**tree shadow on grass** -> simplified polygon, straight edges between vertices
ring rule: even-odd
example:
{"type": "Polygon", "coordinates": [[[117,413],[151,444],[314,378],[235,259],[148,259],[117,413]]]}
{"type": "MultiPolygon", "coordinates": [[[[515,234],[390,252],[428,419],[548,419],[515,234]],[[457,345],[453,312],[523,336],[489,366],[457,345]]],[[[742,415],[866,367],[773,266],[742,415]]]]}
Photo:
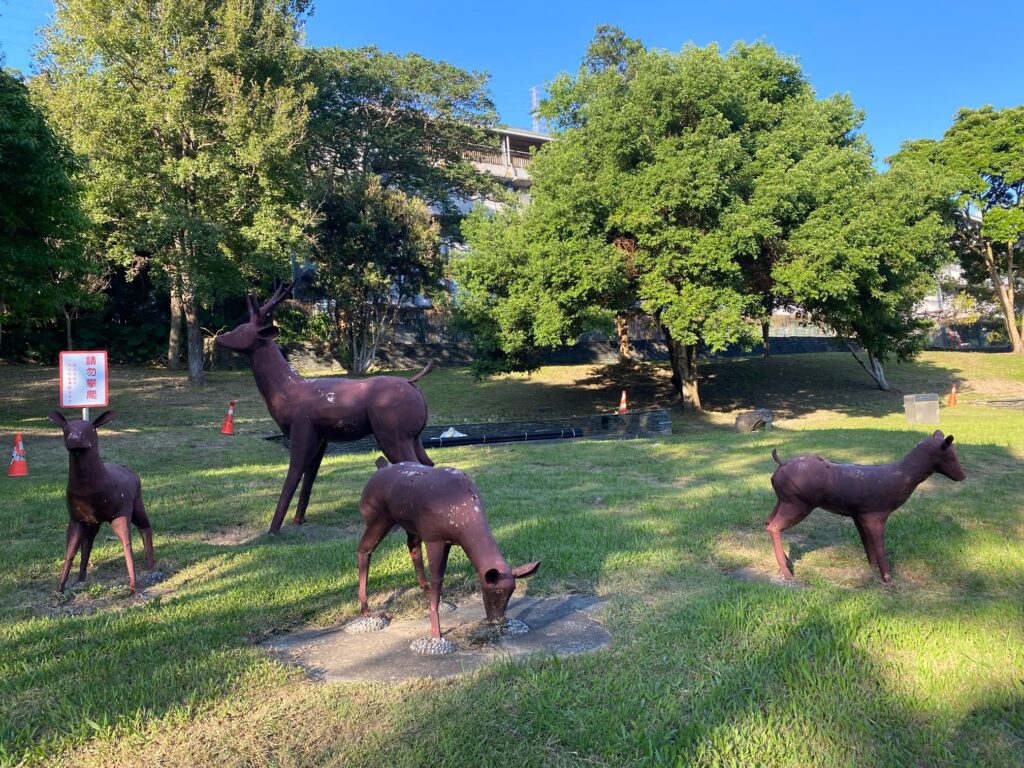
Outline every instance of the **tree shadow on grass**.
{"type": "MultiPolygon", "coordinates": [[[[759,528],[772,503],[770,445],[780,445],[786,455],[817,451],[845,460],[893,460],[910,448],[906,432],[860,429],[738,436],[735,451],[711,433],[674,440],[464,449],[451,454],[479,483],[495,535],[509,562],[543,561],[528,591],[596,591],[614,583],[646,607],[618,621],[619,650],[599,659],[500,666],[426,697],[432,707],[405,710],[398,740],[428,739],[450,763],[458,762],[462,750],[494,765],[520,755],[527,763],[572,764],[574,755],[656,762],[666,756],[719,754],[743,728],[766,740],[765,714],[825,741],[830,755],[853,749],[862,731],[871,742],[864,763],[889,761],[884,743],[895,742],[897,753],[924,763],[944,754],[904,733],[907,718],[894,708],[863,653],[828,608],[775,628],[786,664],[778,663],[777,648],[748,642],[741,616],[798,615],[805,603],[826,604],[836,598],[813,588],[796,596],[768,587],[732,583],[708,565],[712,542],[735,526],[759,528]],[[824,698],[841,689],[828,660],[837,654],[849,659],[851,675],[869,680],[867,714],[845,713],[835,733],[814,724],[835,718],[824,698]],[[710,598],[658,594],[673,579],[712,584],[710,598]],[[710,631],[736,634],[718,647],[738,646],[724,666],[704,654],[710,631]],[[768,608],[732,612],[729,603],[749,593],[753,589],[768,608]],[[809,640],[822,643],[812,674],[796,663],[809,640]],[[789,708],[809,696],[811,717],[789,708]],[[834,682],[831,688],[813,685],[819,672],[834,682]],[[658,678],[654,696],[643,681],[658,678]],[[897,723],[897,736],[886,730],[885,722],[897,723]],[[608,722],[625,723],[625,730],[610,729],[608,722]]],[[[194,712],[230,694],[249,675],[287,675],[250,644],[271,634],[355,610],[355,542],[284,536],[231,549],[182,540],[168,540],[162,555],[180,563],[186,580],[172,600],[111,614],[19,622],[0,640],[0,657],[6,664],[2,741],[11,756],[61,738],[73,743],[90,737],[93,723],[132,729],[132,723],[182,709],[194,712]]],[[[977,496],[941,486],[915,496],[890,524],[889,546],[898,580],[905,562],[919,569],[927,583],[951,582],[950,597],[984,606],[988,590],[1004,595],[1015,587],[993,568],[976,568],[967,551],[982,534],[961,524],[958,516],[977,506],[977,496]]],[[[960,450],[969,477],[979,464],[999,465],[1007,472],[987,479],[1005,503],[984,512],[996,525],[1008,521],[1021,502],[1018,460],[1002,446],[969,443],[960,450]]],[[[339,462],[334,477],[313,499],[328,509],[310,519],[345,521],[356,516],[355,500],[371,464],[339,462]]],[[[415,584],[402,536],[391,536],[374,558],[370,588],[375,597],[415,584]]],[[[169,506],[168,529],[218,524],[243,510],[211,513],[169,506]]],[[[471,590],[476,579],[467,561],[454,557],[446,585],[471,590]]],[[[839,546],[855,546],[852,532],[832,525],[828,534],[839,546]]],[[[223,481],[246,475],[224,458],[223,481]]],[[[854,593],[840,600],[856,613],[854,593]]],[[[915,599],[914,585],[896,599],[915,599]]],[[[59,552],[59,531],[49,531],[59,552]]],[[[764,535],[764,558],[773,557],[764,535]]]]}
{"type": "MultiPolygon", "coordinates": [[[[962,391],[965,380],[949,370],[923,360],[890,366],[888,373],[892,390],[881,391],[849,355],[838,353],[815,353],[803,355],[784,355],[771,358],[702,358],[700,365],[700,393],[704,409],[714,412],[739,412],[761,407],[772,409],[777,418],[794,418],[820,411],[832,411],[854,416],[876,416],[903,411],[903,394],[925,392],[945,395],[955,383],[962,391]]],[[[584,401],[586,392],[601,393],[598,402],[611,410],[621,391],[626,390],[630,408],[680,408],[680,400],[670,381],[671,371],[666,363],[623,361],[594,367],[587,376],[576,380],[571,386],[582,388],[584,401]]],[[[567,385],[532,383],[540,401],[562,399],[567,385]],[[550,390],[550,397],[544,397],[544,389],[550,390]]]]}
{"type": "Polygon", "coordinates": [[[895,692],[862,638],[871,634],[869,618],[850,618],[846,599],[807,600],[806,596],[745,585],[688,594],[667,594],[616,622],[640,621],[629,638],[620,637],[611,651],[570,659],[536,658],[526,662],[491,665],[464,683],[427,691],[402,704],[399,718],[376,743],[342,754],[345,764],[411,766],[429,760],[438,765],[744,765],[765,764],[902,766],[943,764],[961,748],[940,724],[930,722],[928,709],[911,707],[895,692]]]}

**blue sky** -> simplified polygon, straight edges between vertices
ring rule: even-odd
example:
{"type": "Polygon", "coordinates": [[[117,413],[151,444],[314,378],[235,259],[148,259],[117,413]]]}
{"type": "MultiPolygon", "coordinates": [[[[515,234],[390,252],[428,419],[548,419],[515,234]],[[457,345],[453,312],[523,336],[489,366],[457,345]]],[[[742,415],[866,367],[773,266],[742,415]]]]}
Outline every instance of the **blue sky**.
{"type": "MultiPolygon", "coordinates": [[[[855,104],[867,113],[864,130],[880,158],[897,150],[904,139],[941,136],[958,108],[993,104],[1000,108],[1024,103],[1024,79],[1013,43],[1024,28],[1024,2],[875,1],[791,2],[635,2],[610,1],[525,3],[437,2],[332,2],[321,0],[306,27],[309,44],[351,47],[371,44],[400,53],[413,51],[469,69],[490,72],[492,94],[504,123],[530,128],[530,90],[563,71],[575,71],[597,24],[615,24],[650,47],[677,50],[689,40],[699,45],[764,39],[784,53],[798,57],[819,95],[850,92],[855,104]]],[[[46,22],[52,7],[50,0],[0,0],[0,42],[8,66],[29,71],[36,27],[46,22]]]]}

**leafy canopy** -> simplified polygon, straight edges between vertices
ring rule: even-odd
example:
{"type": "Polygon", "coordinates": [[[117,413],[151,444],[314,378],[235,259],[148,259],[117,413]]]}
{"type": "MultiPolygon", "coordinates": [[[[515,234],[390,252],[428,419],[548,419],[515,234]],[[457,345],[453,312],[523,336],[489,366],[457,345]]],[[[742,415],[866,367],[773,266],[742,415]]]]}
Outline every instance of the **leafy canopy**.
{"type": "Polygon", "coordinates": [[[466,144],[487,142],[485,127],[494,123],[495,113],[486,91],[486,76],[412,54],[403,57],[370,48],[348,50],[329,48],[307,52],[315,88],[307,153],[309,206],[318,214],[313,254],[319,283],[333,311],[337,337],[346,347],[350,370],[362,374],[372,362],[379,342],[390,328],[400,305],[421,294],[439,298],[444,292],[439,220],[447,223],[458,216],[460,200],[492,192],[492,183],[463,156],[466,144]]]}
{"type": "Polygon", "coordinates": [[[68,147],[51,130],[41,110],[31,102],[29,92],[24,83],[6,71],[0,70],[0,323],[26,325],[53,319],[64,304],[80,303],[85,298],[82,288],[93,267],[83,252],[82,235],[87,223],[80,206],[78,188],[72,180],[79,163],[68,147]]]}
{"type": "Polygon", "coordinates": [[[797,303],[816,319],[856,338],[883,359],[888,352],[909,353],[912,347],[893,337],[915,327],[907,315],[935,261],[921,258],[932,247],[942,254],[935,195],[924,189],[903,198],[902,185],[923,182],[907,173],[875,174],[869,144],[858,132],[863,117],[846,95],[818,99],[796,62],[763,43],[735,45],[729,52],[689,45],[677,53],[649,50],[612,28],[601,28],[576,76],[562,75],[552,83],[541,113],[561,129],[557,140],[545,146],[532,165],[532,205],[488,219],[481,214],[465,225],[470,252],[455,263],[462,312],[485,353],[480,372],[536,366],[539,349],[572,342],[584,331],[639,308],[658,320],[671,346],[719,350],[732,343],[746,343],[774,305],[797,303]],[[828,256],[830,273],[822,284],[810,280],[828,256]],[[830,248],[839,238],[854,244],[836,254],[830,248]],[[873,232],[891,204],[896,215],[873,232]]]}

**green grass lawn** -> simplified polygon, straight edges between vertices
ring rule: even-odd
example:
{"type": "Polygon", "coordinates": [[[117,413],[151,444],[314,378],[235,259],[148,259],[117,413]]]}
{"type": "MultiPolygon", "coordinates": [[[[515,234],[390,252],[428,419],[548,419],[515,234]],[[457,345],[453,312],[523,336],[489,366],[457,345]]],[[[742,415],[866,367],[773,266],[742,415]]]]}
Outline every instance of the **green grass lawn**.
{"type": "MultiPolygon", "coordinates": [[[[511,445],[437,450],[433,459],[466,470],[478,482],[495,535],[509,562],[543,561],[524,589],[531,595],[595,594],[607,599],[600,618],[614,638],[608,649],[588,656],[498,663],[458,679],[387,684],[323,684],[269,657],[256,644],[272,634],[344,621],[356,614],[355,544],[362,528],[356,505],[375,455],[327,457],[304,526],[265,536],[287,464],[287,453],[261,438],[275,430],[247,371],[215,371],[209,388],[193,391],[175,373],[114,367],[110,401],[120,418],[100,431],[103,457],[138,470],[155,532],[157,566],[169,578],[129,599],[120,548],[107,526],[97,539],[89,579],[55,595],[67,520],[63,497],[68,459],[57,430],[45,420],[57,397],[55,369],[0,365],[0,440],[23,432],[31,477],[0,480],[0,765],[281,766],[872,765],[1024,765],[1024,412],[984,405],[984,401],[1024,397],[1024,361],[1007,355],[928,353],[916,362],[887,369],[894,392],[880,393],[847,354],[708,361],[703,367],[705,416],[676,415],[671,439],[511,445]],[[967,482],[932,477],[890,521],[887,542],[895,582],[888,588],[870,571],[851,521],[819,511],[783,536],[795,560],[798,588],[771,583],[775,560],[762,524],[773,505],[771,448],[785,458],[814,451],[843,461],[882,462],[899,458],[931,429],[903,422],[902,393],[947,391],[957,382],[962,405],[942,409],[942,430],[955,435],[967,482]],[[778,429],[751,435],[731,433],[731,411],[756,406],[775,409],[778,429]],[[218,434],[228,399],[236,399],[236,437],[218,434]]],[[[435,424],[613,411],[624,387],[636,409],[673,402],[663,366],[565,366],[477,383],[463,369],[437,369],[422,382],[435,424]]],[[[402,618],[424,613],[402,536],[394,534],[380,546],[371,571],[371,602],[402,618]]],[[[472,600],[476,579],[462,552],[453,552],[445,594],[472,600]]]]}

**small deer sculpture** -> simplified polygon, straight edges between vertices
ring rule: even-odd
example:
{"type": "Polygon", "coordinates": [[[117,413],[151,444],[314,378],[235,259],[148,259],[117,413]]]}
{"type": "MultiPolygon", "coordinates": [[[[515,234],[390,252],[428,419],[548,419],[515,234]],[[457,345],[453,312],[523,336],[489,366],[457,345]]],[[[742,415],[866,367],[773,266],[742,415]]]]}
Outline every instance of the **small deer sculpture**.
{"type": "Polygon", "coordinates": [[[771,538],[781,574],[786,578],[794,578],[791,566],[783,550],[781,532],[799,523],[816,507],[853,519],[871,566],[877,567],[884,582],[891,582],[891,572],[884,545],[885,526],[889,515],[907,501],[918,485],[936,472],[958,482],[966,478],[952,444],[954,438],[936,430],[933,435],[920,442],[900,461],[884,465],[837,464],[817,456],[801,456],[782,463],[773,448],[772,456],[778,465],[770,480],[778,500],[765,525],[771,538]]]}
{"type": "Polygon", "coordinates": [[[288,364],[274,340],[278,335],[278,328],[266,324],[273,309],[290,294],[291,284],[278,287],[270,299],[260,307],[254,295],[247,297],[249,320],[231,331],[218,336],[216,342],[225,347],[248,355],[258,388],[273,419],[290,442],[289,467],[269,531],[273,534],[279,531],[300,480],[302,485],[293,523],[303,523],[311,491],[322,461],[328,440],[355,441],[372,433],[385,456],[391,461],[418,462],[429,466],[433,464],[424,450],[420,436],[427,419],[427,402],[414,383],[432,369],[432,362],[410,379],[390,376],[378,376],[361,379],[330,378],[306,379],[298,375],[288,364]]]}
{"type": "Polygon", "coordinates": [[[487,620],[496,623],[502,621],[517,580],[535,574],[540,566],[539,560],[512,569],[502,555],[494,539],[483,511],[480,493],[471,479],[459,470],[448,467],[432,467],[406,462],[390,465],[383,459],[378,459],[378,469],[365,486],[359,505],[366,527],[357,547],[360,614],[368,617],[367,580],[371,555],[385,535],[398,524],[406,531],[408,547],[419,584],[429,596],[429,611],[432,637],[441,638],[438,610],[442,585],[451,546],[456,543],[465,551],[479,578],[487,620]],[[426,544],[430,577],[429,584],[425,576],[421,546],[426,544]]]}
{"type": "Polygon", "coordinates": [[[130,593],[136,593],[136,578],[131,546],[130,524],[136,525],[143,539],[147,571],[154,567],[151,525],[144,509],[140,478],[134,471],[120,464],[102,462],[99,454],[97,428],[115,418],[115,412],[107,410],[91,422],[84,420],[68,420],[58,411],[51,412],[48,419],[63,429],[65,446],[69,454],[69,474],[66,495],[69,519],[65,559],[57,590],[63,593],[76,553],[81,550],[78,582],[85,579],[93,542],[102,522],[109,522],[121,543],[128,572],[130,593]]]}

